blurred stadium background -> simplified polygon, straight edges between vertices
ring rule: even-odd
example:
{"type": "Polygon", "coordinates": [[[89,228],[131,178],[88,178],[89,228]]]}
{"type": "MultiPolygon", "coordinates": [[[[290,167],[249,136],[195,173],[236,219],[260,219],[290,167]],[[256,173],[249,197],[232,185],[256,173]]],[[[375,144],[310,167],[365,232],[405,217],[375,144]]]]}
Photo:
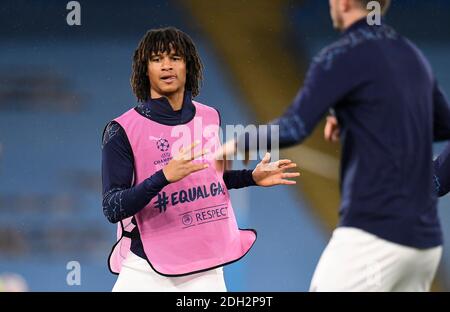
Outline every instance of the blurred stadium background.
{"type": "MultiPolygon", "coordinates": [[[[330,24],[327,0],[191,0],[81,1],[81,26],[67,26],[67,1],[22,1],[2,0],[0,7],[0,292],[11,279],[19,289],[34,291],[110,291],[116,279],[108,270],[106,261],[115,238],[115,225],[109,224],[101,210],[101,133],[107,122],[136,104],[129,83],[132,52],[147,29],[173,25],[189,33],[196,43],[205,66],[205,79],[199,100],[221,110],[223,124],[265,122],[278,115],[288,106],[301,84],[309,62],[319,49],[337,37],[330,24]],[[66,263],[75,260],[81,264],[81,286],[68,286],[66,263]]],[[[301,146],[286,150],[281,154],[297,161],[303,174],[297,187],[255,188],[231,191],[240,226],[258,230],[258,240],[252,251],[241,261],[225,268],[228,289],[232,291],[307,291],[316,264],[336,222],[339,199],[337,178],[339,153],[338,145],[325,144],[322,138],[323,126],[319,126],[311,139],[301,146]]],[[[429,59],[444,90],[450,96],[450,0],[394,0],[386,21],[419,45],[429,59]]],[[[450,290],[450,198],[445,196],[439,203],[445,237],[445,251],[433,290],[450,290]]],[[[435,148],[436,155],[444,144],[437,144],[435,148]]]]}

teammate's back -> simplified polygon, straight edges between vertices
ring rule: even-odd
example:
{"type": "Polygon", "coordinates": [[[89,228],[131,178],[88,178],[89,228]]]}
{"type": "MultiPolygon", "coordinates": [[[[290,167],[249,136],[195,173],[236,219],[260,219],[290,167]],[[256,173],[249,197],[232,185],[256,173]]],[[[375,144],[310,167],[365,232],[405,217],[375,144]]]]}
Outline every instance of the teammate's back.
{"type": "Polygon", "coordinates": [[[342,187],[341,225],[360,228],[381,237],[401,244],[420,248],[436,246],[442,243],[441,232],[436,210],[436,201],[432,193],[432,154],[434,97],[435,81],[429,65],[417,48],[410,42],[385,25],[377,27],[370,26],[363,20],[350,27],[339,41],[323,51],[327,55],[336,55],[330,63],[322,65],[342,67],[346,71],[341,78],[350,80],[352,87],[339,101],[334,107],[341,126],[341,138],[343,147],[341,183],[342,187]]]}

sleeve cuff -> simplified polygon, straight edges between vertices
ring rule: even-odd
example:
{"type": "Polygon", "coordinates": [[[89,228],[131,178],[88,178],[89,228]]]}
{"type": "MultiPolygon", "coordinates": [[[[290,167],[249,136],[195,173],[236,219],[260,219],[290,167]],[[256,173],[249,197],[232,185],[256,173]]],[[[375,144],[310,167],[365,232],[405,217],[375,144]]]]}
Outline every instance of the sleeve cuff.
{"type": "Polygon", "coordinates": [[[255,186],[257,185],[253,178],[253,174],[252,176],[253,170],[246,170],[245,176],[246,174],[246,179],[248,182],[248,186],[255,186]]]}
{"type": "Polygon", "coordinates": [[[158,192],[170,183],[166,178],[164,174],[162,169],[158,171],[157,171],[151,176],[147,179],[145,181],[145,188],[147,192],[158,192]]]}

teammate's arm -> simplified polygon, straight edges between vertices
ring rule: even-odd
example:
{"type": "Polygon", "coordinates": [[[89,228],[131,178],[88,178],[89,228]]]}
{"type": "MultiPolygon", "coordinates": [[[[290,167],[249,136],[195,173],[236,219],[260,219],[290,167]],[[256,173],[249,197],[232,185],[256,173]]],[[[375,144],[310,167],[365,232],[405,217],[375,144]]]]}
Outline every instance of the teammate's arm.
{"type": "MultiPolygon", "coordinates": [[[[299,91],[291,105],[282,116],[270,122],[269,125],[277,125],[279,128],[279,145],[281,148],[291,146],[302,142],[305,138],[309,136],[321,119],[328,111],[332,107],[342,99],[361,82],[361,75],[354,74],[357,70],[357,65],[355,60],[352,61],[350,55],[335,55],[333,51],[324,51],[315,58],[310,67],[306,76],[303,88],[299,91]]],[[[266,146],[271,147],[271,139],[270,135],[271,131],[268,131],[267,135],[264,133],[258,133],[257,143],[261,138],[267,142],[266,146]]],[[[245,150],[249,149],[248,137],[240,137],[239,140],[245,140],[245,144],[238,142],[238,147],[245,146],[245,150]]]]}

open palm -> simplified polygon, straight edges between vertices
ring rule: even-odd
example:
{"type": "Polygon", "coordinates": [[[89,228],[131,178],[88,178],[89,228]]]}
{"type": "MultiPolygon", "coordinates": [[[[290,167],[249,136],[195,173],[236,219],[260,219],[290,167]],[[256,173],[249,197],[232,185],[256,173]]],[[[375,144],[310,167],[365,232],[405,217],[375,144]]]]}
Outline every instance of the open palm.
{"type": "Polygon", "coordinates": [[[296,184],[296,181],[288,180],[288,178],[292,178],[300,176],[300,172],[287,172],[287,170],[298,166],[290,160],[287,159],[279,160],[275,162],[270,162],[270,153],[266,153],[265,157],[262,160],[256,167],[252,173],[253,179],[257,185],[267,187],[277,185],[291,185],[296,184]]]}

